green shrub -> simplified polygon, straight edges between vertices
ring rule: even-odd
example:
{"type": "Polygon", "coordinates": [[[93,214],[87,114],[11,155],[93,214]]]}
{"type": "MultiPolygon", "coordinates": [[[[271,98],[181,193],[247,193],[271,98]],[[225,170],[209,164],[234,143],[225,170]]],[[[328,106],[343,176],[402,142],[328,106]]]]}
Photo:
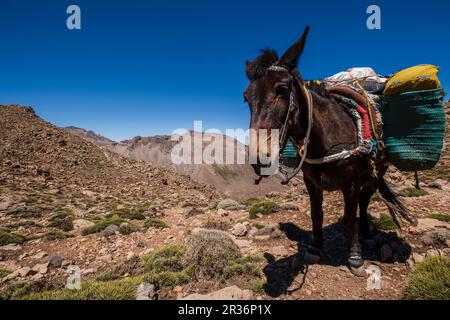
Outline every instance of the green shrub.
{"type": "Polygon", "coordinates": [[[170,228],[170,225],[163,221],[163,220],[155,218],[150,218],[145,221],[144,226],[146,228],[152,228],[161,229],[170,228]]]}
{"type": "Polygon", "coordinates": [[[139,256],[135,256],[130,259],[124,262],[114,266],[108,269],[101,274],[95,279],[98,281],[109,281],[118,279],[126,275],[136,276],[143,272],[144,266],[144,262],[139,256]]]}
{"type": "Polygon", "coordinates": [[[124,235],[128,235],[133,233],[141,231],[141,230],[138,226],[131,224],[121,224],[119,228],[119,230],[120,234],[124,235]]]}
{"type": "Polygon", "coordinates": [[[20,297],[17,299],[24,300],[135,300],[138,286],[142,283],[143,279],[142,277],[134,277],[124,279],[106,282],[91,281],[81,282],[81,290],[71,290],[66,288],[57,290],[38,292],[20,297]]]}
{"type": "Polygon", "coordinates": [[[264,285],[265,287],[265,281],[263,280],[254,280],[251,284],[251,290],[256,294],[261,295],[265,294],[264,285]]]}
{"type": "Polygon", "coordinates": [[[450,215],[442,214],[434,213],[436,214],[431,214],[426,217],[432,219],[434,219],[443,222],[449,222],[450,224],[450,215]]]}
{"type": "Polygon", "coordinates": [[[112,225],[121,226],[119,225],[125,221],[123,219],[116,216],[114,216],[109,218],[105,218],[95,223],[93,226],[83,229],[81,233],[83,236],[103,231],[108,226],[112,225]]]}
{"type": "Polygon", "coordinates": [[[258,202],[255,202],[248,210],[250,219],[255,219],[260,215],[268,215],[276,212],[280,210],[280,206],[276,203],[272,201],[262,201],[258,202]]]}
{"type": "Polygon", "coordinates": [[[22,235],[16,233],[12,233],[5,231],[0,230],[0,246],[6,245],[9,244],[21,244],[26,241],[26,237],[22,235]]]}
{"type": "Polygon", "coordinates": [[[263,259],[259,257],[249,256],[244,256],[237,259],[230,260],[228,264],[224,270],[224,274],[227,279],[233,276],[247,275],[252,276],[260,276],[263,274],[261,266],[259,264],[263,259]]]}
{"type": "Polygon", "coordinates": [[[60,240],[70,238],[74,236],[68,233],[57,231],[52,231],[50,232],[49,232],[44,236],[46,240],[52,241],[53,240],[60,240]]]}
{"type": "Polygon", "coordinates": [[[182,258],[186,251],[186,247],[179,245],[166,245],[155,250],[151,252],[144,256],[144,267],[147,272],[152,272],[156,273],[168,271],[179,271],[183,270],[182,258]]]}
{"type": "Polygon", "coordinates": [[[0,279],[4,277],[5,277],[11,273],[10,271],[2,269],[0,269],[0,279]]]}
{"type": "Polygon", "coordinates": [[[106,217],[110,217],[117,216],[120,218],[128,220],[145,220],[145,216],[142,209],[141,209],[140,209],[120,208],[122,209],[117,209],[111,214],[106,217]]]}
{"type": "Polygon", "coordinates": [[[375,218],[371,217],[371,221],[372,223],[377,229],[382,230],[393,230],[398,229],[398,227],[391,215],[384,213],[382,213],[379,218],[375,218]]]}
{"type": "Polygon", "coordinates": [[[417,189],[412,187],[411,188],[407,188],[403,189],[399,192],[399,195],[403,197],[420,197],[425,196],[430,194],[425,190],[421,189],[417,189]]]}
{"type": "Polygon", "coordinates": [[[241,256],[240,250],[231,237],[226,233],[222,231],[216,230],[201,229],[188,236],[186,243],[186,252],[183,257],[183,266],[192,267],[193,275],[197,278],[215,279],[224,275],[226,267],[229,266],[230,262],[239,259],[241,256]]]}
{"type": "Polygon", "coordinates": [[[185,284],[189,283],[192,279],[191,270],[190,268],[186,268],[180,271],[164,271],[156,273],[154,272],[148,273],[144,278],[146,282],[154,284],[160,287],[173,288],[176,286],[185,284]]]}
{"type": "Polygon", "coordinates": [[[404,295],[404,298],[408,300],[450,300],[450,260],[445,257],[428,257],[423,262],[418,264],[411,272],[408,278],[407,284],[404,295]]]}

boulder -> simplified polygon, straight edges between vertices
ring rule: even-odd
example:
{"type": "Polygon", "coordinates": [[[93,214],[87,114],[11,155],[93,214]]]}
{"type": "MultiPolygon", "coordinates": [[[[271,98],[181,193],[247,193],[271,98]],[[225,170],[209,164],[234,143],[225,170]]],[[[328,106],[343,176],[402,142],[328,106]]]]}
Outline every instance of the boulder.
{"type": "Polygon", "coordinates": [[[110,225],[106,227],[101,233],[103,236],[108,237],[116,234],[116,233],[119,229],[120,228],[116,225],[110,225]]]}
{"type": "Polygon", "coordinates": [[[251,300],[253,297],[253,293],[249,290],[243,290],[236,286],[232,286],[223,289],[206,294],[192,294],[180,299],[181,300],[251,300]]]}

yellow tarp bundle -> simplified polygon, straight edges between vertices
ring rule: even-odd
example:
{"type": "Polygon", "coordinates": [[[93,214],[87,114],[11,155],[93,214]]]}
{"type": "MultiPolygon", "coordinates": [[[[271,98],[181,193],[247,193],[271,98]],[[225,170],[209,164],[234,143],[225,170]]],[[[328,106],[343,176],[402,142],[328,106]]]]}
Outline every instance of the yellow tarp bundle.
{"type": "Polygon", "coordinates": [[[402,93],[407,92],[415,91],[439,89],[441,88],[441,84],[438,78],[439,67],[432,65],[418,65],[401,71],[397,73],[389,79],[387,83],[384,91],[384,95],[393,95],[402,93]]]}

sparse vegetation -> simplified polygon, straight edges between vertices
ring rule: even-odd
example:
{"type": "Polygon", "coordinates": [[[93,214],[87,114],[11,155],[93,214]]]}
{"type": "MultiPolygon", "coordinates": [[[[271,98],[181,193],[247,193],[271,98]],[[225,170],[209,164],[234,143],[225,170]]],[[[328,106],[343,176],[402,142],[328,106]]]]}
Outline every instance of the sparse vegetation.
{"type": "Polygon", "coordinates": [[[81,233],[83,236],[103,231],[108,226],[112,225],[121,226],[119,225],[125,221],[123,219],[116,216],[108,218],[105,218],[95,223],[93,226],[83,229],[81,233]]]}
{"type": "Polygon", "coordinates": [[[390,214],[382,213],[379,218],[375,218],[371,217],[371,219],[370,219],[372,223],[377,229],[382,230],[394,230],[399,228],[393,219],[390,214]]]}
{"type": "Polygon", "coordinates": [[[245,256],[235,259],[229,261],[228,265],[225,267],[224,272],[225,277],[228,278],[234,276],[246,275],[255,276],[262,276],[262,270],[259,264],[263,259],[259,257],[251,256],[245,256]]]}
{"type": "Polygon", "coordinates": [[[207,221],[203,223],[202,227],[206,229],[210,229],[221,230],[223,231],[228,229],[230,226],[231,225],[227,222],[222,220],[207,220],[207,221]]]}
{"type": "Polygon", "coordinates": [[[450,260],[445,257],[429,257],[415,267],[410,274],[408,280],[404,295],[404,298],[408,300],[450,300],[450,260]]]}
{"type": "Polygon", "coordinates": [[[52,232],[48,232],[44,237],[45,239],[50,241],[54,240],[58,240],[65,239],[73,237],[71,234],[59,231],[50,231],[52,232]]]}
{"type": "Polygon", "coordinates": [[[109,281],[116,280],[126,275],[130,276],[134,276],[138,275],[142,273],[144,269],[144,262],[139,256],[135,256],[130,259],[124,262],[110,268],[101,274],[95,279],[98,281],[109,281]]]}
{"type": "Polygon", "coordinates": [[[111,218],[115,216],[117,216],[120,218],[128,220],[145,220],[145,216],[143,213],[145,210],[142,208],[135,209],[127,208],[122,208],[114,210],[114,212],[106,216],[107,218],[111,218]]]}
{"type": "Polygon", "coordinates": [[[261,295],[265,294],[264,288],[265,284],[265,281],[263,280],[254,280],[251,284],[251,290],[256,294],[261,295]]]}
{"type": "Polygon", "coordinates": [[[192,278],[192,271],[191,267],[185,267],[182,263],[182,258],[186,252],[186,248],[184,246],[176,245],[167,245],[153,251],[144,257],[144,268],[147,273],[145,277],[146,281],[160,286],[161,287],[172,287],[190,282],[192,278]]]}
{"type": "Polygon", "coordinates": [[[202,229],[193,233],[187,238],[186,245],[186,252],[183,257],[182,262],[184,266],[193,266],[193,275],[197,278],[204,278],[211,279],[223,277],[226,271],[226,269],[232,261],[235,261],[241,257],[240,249],[226,233],[218,230],[212,230],[202,229]]]}
{"type": "Polygon", "coordinates": [[[276,212],[280,210],[281,209],[279,205],[275,202],[271,201],[259,201],[259,202],[252,203],[254,204],[248,210],[250,219],[255,219],[260,215],[268,215],[276,212]]]}
{"type": "Polygon", "coordinates": [[[7,231],[0,230],[0,246],[6,245],[9,244],[21,244],[26,241],[26,237],[20,234],[7,232],[7,231]]]}
{"type": "Polygon", "coordinates": [[[2,269],[0,269],[0,279],[5,277],[11,273],[10,271],[2,269]]]}
{"type": "Polygon", "coordinates": [[[133,233],[141,231],[141,228],[133,224],[127,223],[125,224],[121,224],[119,228],[119,230],[120,234],[124,235],[128,235],[133,233]]]}
{"type": "Polygon", "coordinates": [[[71,290],[66,288],[57,290],[38,292],[33,293],[17,298],[20,300],[135,300],[137,288],[144,279],[141,277],[131,277],[129,278],[107,282],[91,281],[82,282],[80,290],[71,290]]]}
{"type": "Polygon", "coordinates": [[[154,218],[149,218],[145,221],[144,226],[146,228],[150,228],[163,229],[170,228],[170,225],[168,224],[164,221],[160,219],[154,218]]]}
{"type": "Polygon", "coordinates": [[[444,214],[435,213],[427,216],[427,218],[434,219],[443,222],[449,222],[450,224],[450,215],[444,214]]]}
{"type": "Polygon", "coordinates": [[[403,189],[399,192],[399,195],[403,197],[420,197],[425,196],[430,194],[425,190],[421,189],[417,189],[412,187],[411,188],[407,188],[403,189]]]}

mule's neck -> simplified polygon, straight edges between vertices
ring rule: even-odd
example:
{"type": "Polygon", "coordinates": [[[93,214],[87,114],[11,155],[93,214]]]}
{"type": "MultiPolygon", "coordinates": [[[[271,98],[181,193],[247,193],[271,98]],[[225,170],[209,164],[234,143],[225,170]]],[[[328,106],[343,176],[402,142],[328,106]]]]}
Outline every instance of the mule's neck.
{"type": "MultiPolygon", "coordinates": [[[[312,104],[313,120],[308,148],[308,158],[318,158],[327,156],[331,154],[339,152],[345,149],[356,147],[357,141],[357,130],[354,121],[345,109],[331,98],[322,96],[310,90],[312,98],[312,104]]],[[[294,120],[290,127],[290,136],[295,140],[298,145],[302,145],[305,137],[308,126],[308,114],[306,97],[299,93],[297,100],[298,107],[294,117],[294,120]]]]}

